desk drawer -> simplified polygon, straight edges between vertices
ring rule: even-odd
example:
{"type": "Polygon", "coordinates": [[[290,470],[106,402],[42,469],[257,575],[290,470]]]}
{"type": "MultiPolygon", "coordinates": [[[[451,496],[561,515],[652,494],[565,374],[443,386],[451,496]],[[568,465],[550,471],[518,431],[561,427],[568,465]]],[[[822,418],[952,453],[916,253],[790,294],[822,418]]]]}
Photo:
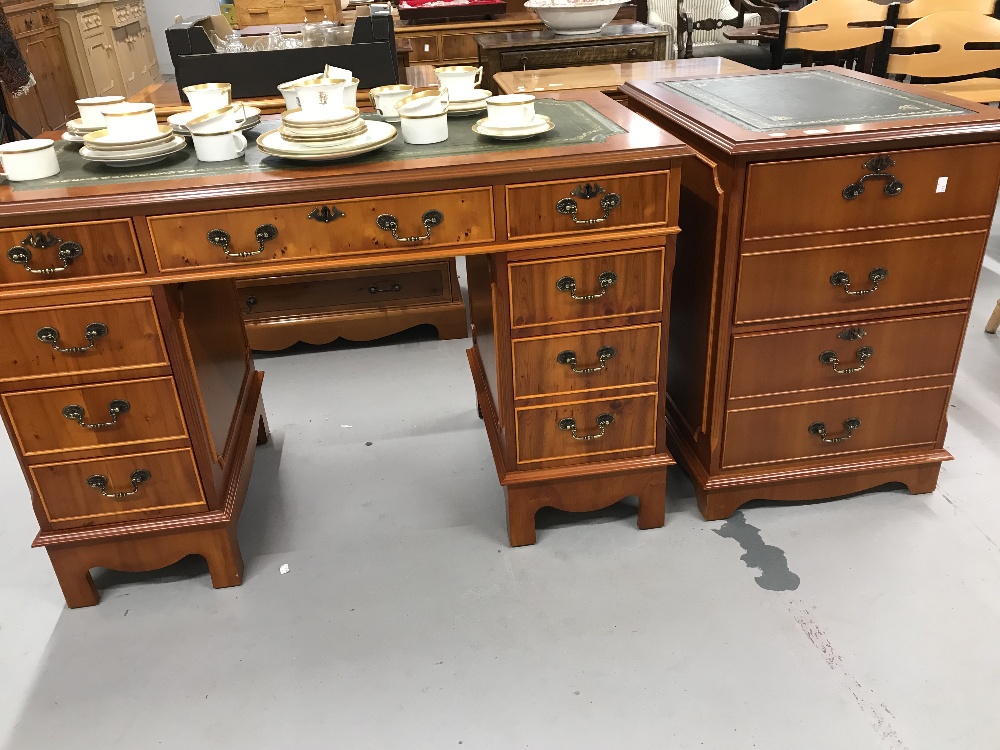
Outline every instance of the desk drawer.
{"type": "Polygon", "coordinates": [[[662,306],[663,276],[663,248],[563,258],[553,260],[518,262],[510,263],[508,268],[510,287],[512,324],[514,328],[563,322],[606,319],[626,315],[659,312],[662,306]]]}
{"type": "Polygon", "coordinates": [[[207,511],[207,504],[202,493],[192,452],[187,449],[149,453],[142,453],[103,459],[48,464],[28,467],[47,517],[55,528],[93,525],[140,518],[187,514],[207,511]],[[129,496],[118,498],[104,496],[100,487],[87,482],[94,476],[105,477],[105,493],[128,492],[129,496]],[[133,486],[132,480],[140,470],[148,473],[148,478],[133,486]]]}
{"type": "Polygon", "coordinates": [[[388,266],[372,269],[259,280],[239,284],[244,316],[248,321],[291,311],[330,309],[350,310],[376,308],[405,301],[438,302],[452,300],[450,265],[446,261],[402,266],[388,266]]]}
{"type": "Polygon", "coordinates": [[[972,297],[986,238],[985,232],[964,234],[748,255],[741,256],[735,313],[735,322],[740,323],[887,308],[948,301],[967,301],[972,297]],[[875,290],[865,294],[849,294],[870,289],[875,290]],[[888,274],[879,280],[883,270],[888,274]]]}
{"type": "Polygon", "coordinates": [[[110,380],[126,376],[125,371],[144,367],[168,365],[164,344],[151,298],[31,309],[23,311],[0,312],[0,387],[7,382],[31,377],[33,383],[41,385],[44,378],[65,375],[101,374],[110,380]],[[83,349],[77,352],[60,352],[53,348],[52,338],[57,347],[83,349]],[[39,340],[39,332],[49,340],[39,340]]]}
{"type": "Polygon", "coordinates": [[[116,220],[83,224],[43,225],[0,230],[0,243],[4,256],[0,261],[0,288],[13,284],[55,282],[93,277],[110,277],[139,274],[144,272],[130,220],[116,220]]]}
{"type": "Polygon", "coordinates": [[[648,455],[655,450],[657,398],[655,394],[562,404],[542,407],[524,407],[516,410],[516,434],[518,463],[545,462],[548,466],[579,462],[593,456],[600,456],[600,460],[619,457],[615,454],[648,455]]]}
{"type": "Polygon", "coordinates": [[[904,447],[929,446],[937,442],[943,414],[948,402],[949,387],[941,387],[860,397],[800,403],[776,407],[730,411],[727,416],[723,447],[722,466],[732,467],[811,458],[829,458],[847,454],[904,447]],[[826,440],[846,438],[838,442],[824,442],[823,436],[812,426],[820,423],[827,429],[826,440]],[[858,420],[852,430],[847,427],[847,420],[858,420]]]}
{"type": "Polygon", "coordinates": [[[669,171],[642,174],[601,177],[592,182],[572,180],[514,185],[506,187],[507,213],[507,230],[510,240],[589,231],[666,224],[668,220],[669,189],[669,171]]]}
{"type": "Polygon", "coordinates": [[[494,238],[492,192],[488,187],[466,190],[345,200],[321,204],[313,203],[228,211],[219,211],[152,217],[148,219],[160,267],[165,270],[320,259],[329,257],[360,256],[379,250],[423,250],[429,247],[459,246],[493,242],[494,238]],[[398,239],[394,238],[390,230],[381,228],[376,219],[383,215],[396,217],[398,239]],[[277,231],[271,240],[257,240],[258,228],[269,225],[277,231]],[[230,238],[227,249],[222,235],[216,235],[216,245],[209,241],[209,233],[220,230],[230,238]],[[329,222],[316,219],[325,208],[329,222]],[[441,222],[434,224],[433,211],[440,212],[441,222]],[[226,249],[231,254],[251,253],[246,257],[226,256],[226,249]],[[429,234],[425,239],[409,241],[405,238],[423,237],[429,234]]]}
{"type": "Polygon", "coordinates": [[[524,397],[641,385],[655,386],[657,382],[659,357],[660,326],[655,324],[629,328],[615,328],[587,333],[520,339],[513,342],[514,397],[524,397]]]}
{"type": "Polygon", "coordinates": [[[19,35],[41,30],[44,26],[42,22],[40,14],[35,10],[18,13],[11,13],[8,17],[9,24],[14,34],[19,35]]]}
{"type": "Polygon", "coordinates": [[[890,174],[903,185],[902,191],[891,197],[884,194],[887,178],[870,178],[864,181],[864,193],[851,200],[844,199],[843,190],[877,171],[865,165],[881,153],[750,165],[749,169],[743,237],[752,239],[947,220],[968,217],[991,217],[996,202],[998,177],[1000,173],[1000,146],[980,145],[891,152],[885,154],[895,163],[883,169],[882,174],[890,174]],[[938,192],[941,179],[947,179],[945,192],[938,192]],[[781,203],[794,194],[794,200],[781,203]]]}
{"type": "Polygon", "coordinates": [[[500,54],[501,71],[523,70],[567,67],[608,63],[623,63],[653,60],[656,52],[656,42],[649,40],[624,43],[567,47],[560,48],[506,51],[500,54]]]}
{"type": "Polygon", "coordinates": [[[880,322],[864,321],[841,325],[771,333],[734,336],[729,398],[736,398],[909,379],[951,375],[956,365],[965,322],[965,313],[958,313],[880,322]],[[861,368],[854,372],[843,372],[855,368],[861,368]]]}
{"type": "Polygon", "coordinates": [[[168,439],[185,439],[187,435],[178,396],[171,377],[8,394],[3,397],[21,453],[28,457],[56,452],[110,448],[168,439]],[[64,408],[78,406],[83,411],[73,411],[66,415],[64,408]]]}

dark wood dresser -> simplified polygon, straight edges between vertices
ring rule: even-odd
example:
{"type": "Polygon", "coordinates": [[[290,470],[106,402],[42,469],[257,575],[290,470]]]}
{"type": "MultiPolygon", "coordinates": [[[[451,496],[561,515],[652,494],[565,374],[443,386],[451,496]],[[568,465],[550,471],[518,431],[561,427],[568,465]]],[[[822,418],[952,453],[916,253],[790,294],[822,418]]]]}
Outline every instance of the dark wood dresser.
{"type": "Polygon", "coordinates": [[[828,498],[899,481],[916,494],[935,489],[941,462],[952,458],[944,448],[949,399],[1000,183],[1000,113],[992,108],[925,94],[920,89],[835,68],[680,81],[631,82],[622,87],[631,107],[689,143],[698,155],[685,166],[681,198],[681,224],[671,320],[667,413],[671,450],[693,479],[701,511],[707,519],[722,519],[751,499],[795,501],[828,498]]]}

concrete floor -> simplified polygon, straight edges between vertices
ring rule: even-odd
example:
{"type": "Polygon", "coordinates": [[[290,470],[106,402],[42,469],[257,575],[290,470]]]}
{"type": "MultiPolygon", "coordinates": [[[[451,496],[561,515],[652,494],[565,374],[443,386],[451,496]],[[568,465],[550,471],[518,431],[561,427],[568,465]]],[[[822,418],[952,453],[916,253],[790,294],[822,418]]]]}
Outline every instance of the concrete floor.
{"type": "Polygon", "coordinates": [[[0,742],[4,748],[321,748],[431,750],[445,748],[866,750],[996,750],[1000,745],[1000,506],[1000,340],[981,329],[1000,292],[1000,235],[984,268],[952,405],[948,446],[957,459],[945,465],[937,492],[916,497],[896,488],[811,504],[753,504],[726,523],[701,521],[687,478],[673,470],[666,527],[641,533],[627,504],[584,517],[542,512],[538,545],[514,550],[505,544],[503,500],[474,402],[462,341],[440,342],[403,335],[387,345],[347,347],[259,358],[274,441],[259,451],[240,532],[247,572],[243,587],[214,591],[201,560],[193,557],[157,574],[97,574],[104,601],[96,608],[67,611],[44,552],[28,548],[37,527],[9,444],[0,444],[0,742]]]}

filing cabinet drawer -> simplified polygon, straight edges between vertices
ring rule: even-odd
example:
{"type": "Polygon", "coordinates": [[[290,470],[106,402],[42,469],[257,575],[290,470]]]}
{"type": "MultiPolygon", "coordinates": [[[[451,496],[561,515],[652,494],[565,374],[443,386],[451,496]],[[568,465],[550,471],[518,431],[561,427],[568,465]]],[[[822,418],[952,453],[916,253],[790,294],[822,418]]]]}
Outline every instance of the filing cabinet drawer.
{"type": "Polygon", "coordinates": [[[6,394],[3,398],[19,446],[26,457],[67,451],[114,448],[167,439],[185,439],[187,435],[178,396],[171,377],[6,394]]]}
{"type": "Polygon", "coordinates": [[[969,217],[992,217],[1000,172],[1000,148],[996,145],[968,146],[885,152],[894,164],[878,171],[865,165],[880,153],[757,164],[749,166],[743,237],[751,239],[946,220],[969,217]],[[850,200],[845,199],[843,192],[866,175],[891,175],[902,184],[902,191],[892,197],[885,194],[888,177],[870,177],[864,181],[864,193],[850,200]],[[782,208],[776,208],[776,196],[795,194],[795,201],[782,208]]]}
{"type": "Polygon", "coordinates": [[[114,220],[81,224],[43,225],[0,230],[0,248],[4,254],[0,261],[0,288],[13,284],[55,282],[93,277],[112,277],[139,274],[144,272],[130,220],[114,220]]]}
{"type": "Polygon", "coordinates": [[[986,238],[985,232],[964,234],[748,255],[741,256],[735,315],[737,323],[869,310],[948,301],[967,301],[972,297],[986,238]],[[884,278],[878,279],[883,271],[887,272],[884,278]]]}
{"type": "Polygon", "coordinates": [[[516,410],[516,434],[518,463],[544,462],[550,466],[559,464],[578,463],[590,457],[599,456],[602,461],[620,454],[647,455],[655,450],[657,398],[655,394],[569,403],[540,407],[524,407],[516,410]]]}
{"type": "Polygon", "coordinates": [[[192,452],[186,449],[168,451],[139,453],[111,458],[47,464],[28,467],[48,519],[55,528],[87,526],[141,518],[188,514],[207,511],[207,504],[202,493],[192,452]],[[102,490],[98,480],[91,477],[103,477],[105,483],[102,490]],[[107,497],[116,493],[130,493],[124,497],[107,497]]]}
{"type": "Polygon", "coordinates": [[[608,63],[627,63],[653,60],[656,50],[656,44],[652,41],[639,41],[627,43],[548,49],[542,49],[501,52],[500,57],[501,71],[524,70],[533,70],[557,67],[567,67],[608,63]]]}
{"type": "Polygon", "coordinates": [[[152,217],[148,219],[160,267],[165,270],[317,259],[342,256],[358,256],[378,250],[422,250],[430,247],[467,245],[493,242],[494,228],[491,188],[476,189],[334,201],[326,204],[312,203],[228,211],[221,211],[152,217]],[[270,239],[259,239],[258,228],[271,226],[275,231],[270,239]],[[380,227],[379,216],[395,217],[397,239],[388,228],[391,219],[383,218],[380,227]],[[215,238],[216,245],[208,239],[211,232],[215,238]],[[230,257],[248,252],[248,257],[230,257]]]}
{"type": "Polygon", "coordinates": [[[660,325],[608,329],[592,332],[514,340],[513,346],[514,397],[523,397],[562,393],[571,393],[619,387],[645,385],[656,386],[659,358],[660,325]]]}
{"type": "Polygon", "coordinates": [[[570,180],[506,186],[507,212],[507,230],[510,240],[569,233],[664,224],[668,221],[669,189],[669,171],[641,174],[600,177],[592,181],[570,180]]]}
{"type": "Polygon", "coordinates": [[[729,397],[735,398],[939,376],[949,376],[954,372],[965,323],[965,314],[957,313],[880,322],[869,321],[817,328],[734,336],[729,397]]]}
{"type": "Polygon", "coordinates": [[[662,306],[663,278],[663,248],[586,256],[568,257],[554,260],[511,262],[508,268],[510,287],[512,324],[513,328],[574,321],[603,320],[626,315],[659,312],[662,306]]]}
{"type": "Polygon", "coordinates": [[[368,270],[305,275],[297,277],[278,277],[239,284],[244,316],[247,320],[275,315],[283,312],[316,309],[367,309],[407,301],[439,302],[452,299],[449,262],[432,263],[382,267],[368,270]]]}
{"type": "Polygon", "coordinates": [[[22,311],[0,312],[0,388],[7,382],[27,378],[39,384],[47,377],[76,374],[102,374],[111,380],[126,376],[130,369],[168,364],[163,341],[151,298],[141,298],[132,300],[33,309],[22,311]],[[59,352],[53,346],[80,349],[76,352],[59,352]]]}
{"type": "Polygon", "coordinates": [[[810,458],[828,458],[854,453],[897,448],[935,445],[948,399],[949,387],[942,387],[849,398],[806,402],[782,406],[728,411],[722,457],[724,468],[810,458]],[[826,431],[825,440],[821,429],[813,425],[821,425],[826,431]],[[848,420],[857,420],[857,425],[849,425],[848,420]]]}

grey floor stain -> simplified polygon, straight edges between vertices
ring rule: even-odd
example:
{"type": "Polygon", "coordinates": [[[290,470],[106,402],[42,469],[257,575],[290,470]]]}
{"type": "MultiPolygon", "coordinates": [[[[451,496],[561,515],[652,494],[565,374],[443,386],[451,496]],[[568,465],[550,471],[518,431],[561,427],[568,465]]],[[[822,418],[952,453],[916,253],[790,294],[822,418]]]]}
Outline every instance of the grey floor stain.
{"type": "Polygon", "coordinates": [[[800,584],[800,577],[789,570],[785,553],[782,549],[764,543],[759,528],[747,523],[742,512],[738,511],[720,527],[713,532],[723,537],[735,539],[745,551],[741,558],[750,569],[757,568],[762,572],[754,579],[761,588],[773,591],[787,591],[796,590],[800,584]]]}

